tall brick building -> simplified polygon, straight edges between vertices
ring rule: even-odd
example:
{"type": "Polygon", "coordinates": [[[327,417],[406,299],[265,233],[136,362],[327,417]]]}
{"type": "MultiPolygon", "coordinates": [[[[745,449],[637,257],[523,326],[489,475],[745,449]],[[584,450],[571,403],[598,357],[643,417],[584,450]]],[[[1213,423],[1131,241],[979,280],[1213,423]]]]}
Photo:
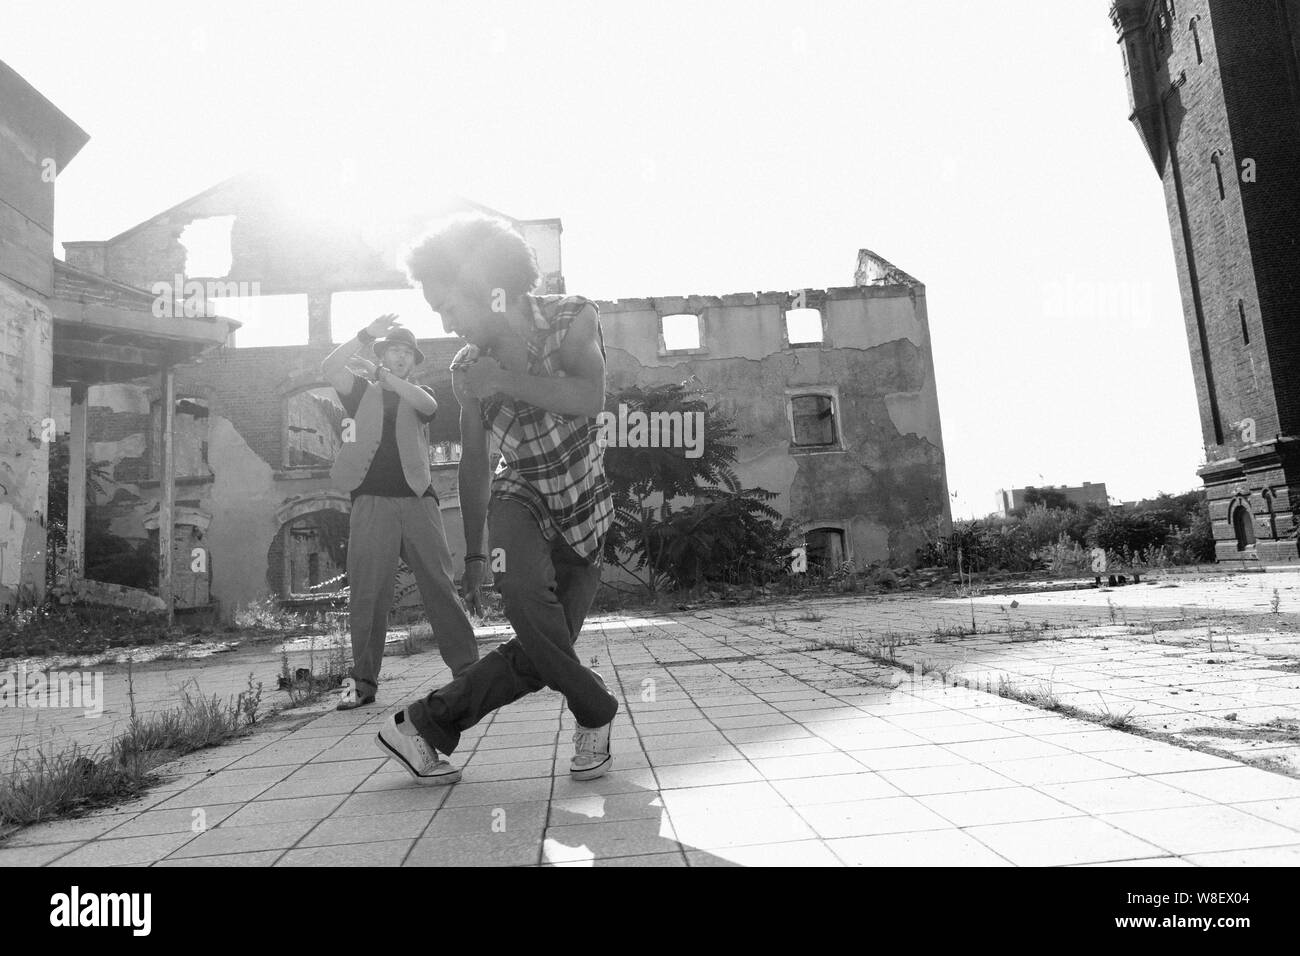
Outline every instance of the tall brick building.
{"type": "Polygon", "coordinates": [[[1199,470],[1207,490],[1219,559],[1269,562],[1298,560],[1296,525],[1300,515],[1300,219],[1300,0],[1117,0],[1110,11],[1123,53],[1134,123],[1163,182],[1179,275],[1207,461],[1199,470]]]}

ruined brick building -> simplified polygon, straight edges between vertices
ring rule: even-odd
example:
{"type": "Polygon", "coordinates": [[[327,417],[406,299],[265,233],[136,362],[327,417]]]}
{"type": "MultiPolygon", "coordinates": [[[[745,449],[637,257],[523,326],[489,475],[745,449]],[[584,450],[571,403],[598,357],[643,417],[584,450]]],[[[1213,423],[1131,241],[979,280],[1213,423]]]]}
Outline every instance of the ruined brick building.
{"type": "Polygon", "coordinates": [[[1207,489],[1218,559],[1270,562],[1298,560],[1296,523],[1300,510],[1300,174],[1300,0],[1118,0],[1110,10],[1123,53],[1134,123],[1163,182],[1181,289],[1207,460],[1199,471],[1207,489]]]}
{"type": "MultiPolygon", "coordinates": [[[[136,288],[72,268],[53,258],[54,196],[57,176],[89,140],[85,132],[8,66],[0,61],[0,611],[42,601],[46,595],[48,549],[50,452],[58,434],[66,435],[70,454],[66,536],[69,553],[80,554],[86,509],[86,397],[91,386],[155,375],[165,389],[175,379],[169,369],[227,341],[234,325],[223,318],[160,319],[152,312],[153,295],[136,288]]],[[[67,595],[102,598],[112,593],[129,601],[163,603],[144,594],[126,595],[95,587],[76,573],[79,562],[73,559],[60,569],[67,595]]]]}
{"type": "MultiPolygon", "coordinates": [[[[330,486],[329,466],[340,441],[341,405],[319,376],[318,364],[336,342],[382,311],[403,311],[403,321],[432,316],[399,269],[400,249],[437,215],[483,208],[462,200],[411,211],[407,217],[361,226],[320,213],[305,219],[255,175],[235,177],[106,241],[65,243],[69,267],[159,295],[166,310],[183,310],[175,295],[189,282],[213,283],[276,304],[280,339],[289,328],[290,344],[256,345],[257,322],[247,321],[230,346],[177,370],[175,420],[174,594],[178,608],[215,605],[224,616],[259,597],[303,595],[330,585],[342,571],[348,497],[330,486]],[[185,237],[215,227],[226,249],[212,266],[200,263],[185,237]],[[201,547],[210,559],[192,571],[190,555],[201,547]]],[[[777,491],[779,509],[799,522],[814,562],[910,562],[927,537],[949,530],[950,516],[924,285],[864,249],[851,286],[819,290],[624,299],[600,302],[610,389],[700,379],[743,433],[737,471],[744,484],[777,491]]],[[[159,455],[155,445],[162,398],[157,384],[144,382],[92,388],[89,411],[90,457],[107,472],[106,495],[94,505],[111,513],[114,533],[134,539],[157,532],[159,455]]],[[[464,552],[456,486],[458,418],[447,370],[457,339],[420,336],[428,359],[419,377],[436,390],[441,410],[431,429],[435,482],[457,565],[464,552]]],[[[558,219],[518,221],[507,216],[538,255],[543,291],[564,291],[558,219]]]]}

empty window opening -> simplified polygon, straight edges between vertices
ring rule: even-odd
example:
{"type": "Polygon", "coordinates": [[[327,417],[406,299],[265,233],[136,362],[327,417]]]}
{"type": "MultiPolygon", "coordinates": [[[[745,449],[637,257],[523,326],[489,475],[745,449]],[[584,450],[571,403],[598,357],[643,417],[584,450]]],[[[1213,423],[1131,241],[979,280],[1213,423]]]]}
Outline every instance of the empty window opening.
{"type": "Polygon", "coordinates": [[[290,468],[328,468],[333,462],[342,444],[342,427],[345,411],[333,388],[321,386],[294,393],[286,402],[285,418],[286,424],[284,466],[290,468]]]}
{"type": "Polygon", "coordinates": [[[1238,303],[1241,331],[1244,344],[1248,345],[1250,341],[1243,301],[1239,299],[1238,303]]]}
{"type": "Polygon", "coordinates": [[[845,552],[844,531],[834,528],[817,528],[804,533],[807,561],[810,568],[814,567],[827,571],[831,571],[841,566],[845,560],[845,552]]]}
{"type": "Polygon", "coordinates": [[[441,316],[432,310],[419,289],[391,289],[335,292],[331,297],[330,312],[331,336],[334,341],[345,341],[376,318],[386,314],[397,314],[399,322],[419,339],[443,338],[453,336],[443,326],[441,316]]]}
{"type": "Polygon", "coordinates": [[[1256,540],[1251,512],[1244,504],[1239,503],[1233,513],[1233,527],[1236,538],[1238,551],[1244,551],[1255,545],[1256,540]]]}
{"type": "Polygon", "coordinates": [[[1215,171],[1219,196],[1221,200],[1226,198],[1226,194],[1221,165],[1221,152],[1216,151],[1211,160],[1215,171]]]}
{"type": "Polygon", "coordinates": [[[702,348],[702,341],[700,317],[694,313],[663,315],[660,320],[663,349],[669,352],[695,350],[702,348]]]}
{"type": "Polygon", "coordinates": [[[833,398],[828,395],[813,394],[793,397],[791,402],[794,444],[800,446],[830,446],[836,444],[837,438],[833,398]]]}
{"type": "Polygon", "coordinates": [[[1203,63],[1203,57],[1201,43],[1199,37],[1198,16],[1193,17],[1190,22],[1189,27],[1194,41],[1197,63],[1199,64],[1203,63]]]}
{"type": "Polygon", "coordinates": [[[182,231],[178,241],[186,249],[185,276],[193,278],[218,278],[226,276],[230,273],[233,261],[231,239],[235,215],[226,215],[193,220],[182,231]]]}
{"type": "Polygon", "coordinates": [[[790,345],[807,344],[819,344],[823,342],[823,330],[820,310],[808,308],[786,310],[785,315],[787,338],[790,345]]]}
{"type": "Polygon", "coordinates": [[[240,348],[274,346],[304,345],[308,343],[308,305],[306,293],[257,296],[216,296],[207,301],[213,313],[239,321],[242,325],[229,338],[226,345],[240,348]]]}

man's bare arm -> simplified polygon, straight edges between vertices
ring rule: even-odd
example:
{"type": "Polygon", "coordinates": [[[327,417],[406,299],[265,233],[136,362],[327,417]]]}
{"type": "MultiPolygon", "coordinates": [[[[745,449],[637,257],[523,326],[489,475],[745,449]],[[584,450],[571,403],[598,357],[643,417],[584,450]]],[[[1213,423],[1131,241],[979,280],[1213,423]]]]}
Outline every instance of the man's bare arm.
{"type": "Polygon", "coordinates": [[[453,372],[453,388],[460,403],[460,426],[462,450],[458,471],[458,484],[467,554],[483,554],[485,525],[490,488],[488,437],[481,420],[479,402],[464,389],[463,372],[453,372]]]}
{"type": "Polygon", "coordinates": [[[560,348],[559,355],[566,377],[535,376],[503,369],[491,358],[482,358],[466,370],[467,386],[479,398],[500,393],[558,414],[595,416],[603,409],[605,401],[605,362],[596,337],[596,310],[588,305],[574,320],[560,348]]]}

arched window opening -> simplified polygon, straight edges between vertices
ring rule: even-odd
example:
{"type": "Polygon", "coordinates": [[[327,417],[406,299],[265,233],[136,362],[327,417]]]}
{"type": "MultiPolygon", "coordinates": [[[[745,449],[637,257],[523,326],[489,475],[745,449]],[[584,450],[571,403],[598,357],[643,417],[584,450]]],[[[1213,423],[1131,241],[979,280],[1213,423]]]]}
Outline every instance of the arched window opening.
{"type": "Polygon", "coordinates": [[[1256,541],[1253,525],[1252,515],[1249,508],[1244,503],[1239,501],[1233,512],[1232,522],[1238,551],[1244,551],[1254,546],[1256,541]]]}
{"type": "Polygon", "coordinates": [[[1274,494],[1272,489],[1265,489],[1262,493],[1268,512],[1269,533],[1270,539],[1276,540],[1278,536],[1277,530],[1276,515],[1274,505],[1274,494]]]}

